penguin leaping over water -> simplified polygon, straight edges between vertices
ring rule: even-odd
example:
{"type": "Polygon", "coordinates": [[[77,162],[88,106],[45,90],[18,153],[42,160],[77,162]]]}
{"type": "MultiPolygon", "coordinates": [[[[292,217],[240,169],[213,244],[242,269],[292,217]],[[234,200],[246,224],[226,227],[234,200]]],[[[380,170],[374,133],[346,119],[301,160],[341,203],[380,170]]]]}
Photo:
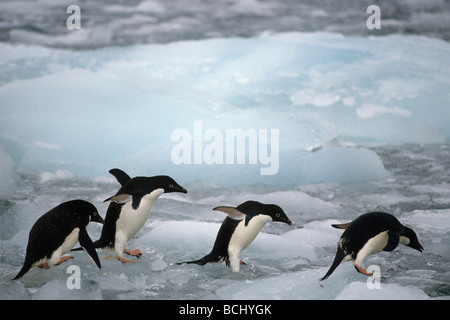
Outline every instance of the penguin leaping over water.
{"type": "Polygon", "coordinates": [[[361,266],[364,259],[369,255],[375,254],[384,251],[393,251],[400,243],[407,246],[422,252],[423,248],[419,242],[416,233],[411,229],[402,225],[392,214],[381,212],[372,212],[361,215],[350,223],[340,224],[333,224],[332,226],[339,229],[345,229],[337,245],[337,251],[333,262],[330,268],[321,281],[328,278],[342,261],[347,261],[352,260],[357,271],[368,276],[373,275],[361,266]]]}
{"type": "Polygon", "coordinates": [[[291,221],[280,207],[274,204],[265,204],[255,201],[247,201],[236,207],[220,206],[213,209],[213,210],[225,212],[228,215],[223,222],[219,230],[214,244],[212,250],[209,254],[198,260],[183,262],[177,264],[192,263],[203,265],[210,263],[224,263],[231,268],[232,272],[240,272],[240,264],[244,264],[240,259],[240,254],[256,237],[264,225],[270,221],[277,221],[286,223],[292,225],[291,221]]]}
{"type": "Polygon", "coordinates": [[[122,186],[114,196],[107,198],[104,202],[110,201],[111,202],[107,210],[105,221],[100,238],[94,243],[95,248],[113,249],[118,259],[123,262],[134,262],[123,257],[124,253],[138,257],[143,254],[138,249],[132,250],[127,250],[127,245],[130,239],[136,235],[139,230],[143,227],[150,214],[151,209],[155,200],[162,194],[175,192],[188,193],[185,189],[178,184],[170,177],[165,175],[149,177],[138,177],[130,178],[126,173],[119,169],[113,169],[109,172],[115,176],[118,181],[122,186]]]}

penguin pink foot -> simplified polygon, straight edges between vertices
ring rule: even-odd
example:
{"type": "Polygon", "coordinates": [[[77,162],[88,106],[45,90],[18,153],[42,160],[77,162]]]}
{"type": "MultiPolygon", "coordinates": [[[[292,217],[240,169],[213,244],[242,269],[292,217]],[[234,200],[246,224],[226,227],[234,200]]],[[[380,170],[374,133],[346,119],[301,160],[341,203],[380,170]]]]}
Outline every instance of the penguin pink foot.
{"type": "Polygon", "coordinates": [[[73,258],[72,256],[67,256],[60,258],[60,260],[54,265],[58,265],[70,259],[74,259],[73,258]]]}
{"type": "MultiPolygon", "coordinates": [[[[138,249],[130,250],[126,249],[125,248],[124,253],[132,256],[136,256],[138,259],[142,254],[142,252],[138,249]]],[[[123,256],[118,258],[119,260],[125,263],[133,263],[136,262],[125,258],[123,256]]]]}
{"type": "Polygon", "coordinates": [[[120,257],[118,258],[121,262],[126,263],[133,263],[136,261],[129,260],[123,257],[120,257]]]}
{"type": "Polygon", "coordinates": [[[124,252],[125,253],[132,256],[136,256],[138,259],[142,254],[142,252],[138,249],[131,250],[125,249],[124,252]]]}
{"type": "Polygon", "coordinates": [[[39,264],[38,268],[43,268],[47,270],[51,268],[50,267],[47,263],[44,263],[40,265],[39,264]]]}
{"type": "Polygon", "coordinates": [[[371,272],[369,272],[365,269],[360,266],[354,265],[357,270],[361,273],[368,276],[372,276],[374,274],[371,272]]]}

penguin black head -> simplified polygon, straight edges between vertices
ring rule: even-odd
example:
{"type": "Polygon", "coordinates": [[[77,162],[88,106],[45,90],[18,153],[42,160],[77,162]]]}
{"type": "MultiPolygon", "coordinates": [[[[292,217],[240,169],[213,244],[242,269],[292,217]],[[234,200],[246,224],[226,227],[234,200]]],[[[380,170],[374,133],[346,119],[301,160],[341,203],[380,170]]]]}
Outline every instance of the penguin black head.
{"type": "Polygon", "coordinates": [[[130,180],[119,190],[123,193],[128,193],[132,195],[138,193],[143,195],[148,194],[152,192],[157,189],[163,189],[165,193],[179,192],[183,193],[187,193],[186,189],[182,187],[172,178],[163,174],[158,176],[148,177],[136,177],[130,180]]]}
{"type": "Polygon", "coordinates": [[[246,223],[244,224],[248,226],[248,222],[254,217],[258,215],[266,215],[270,217],[274,221],[286,223],[290,225],[293,223],[291,221],[284,212],[278,205],[272,204],[264,204],[253,200],[249,200],[241,204],[235,208],[233,207],[222,206],[212,209],[222,211],[233,217],[238,217],[245,214],[246,223]]]}
{"type": "Polygon", "coordinates": [[[66,208],[78,217],[79,217],[83,225],[87,225],[90,221],[99,223],[103,224],[104,220],[103,219],[98,212],[96,207],[92,204],[86,201],[82,200],[73,200],[65,203],[60,206],[66,208]]]}
{"type": "Polygon", "coordinates": [[[95,211],[91,213],[90,218],[91,216],[91,221],[93,222],[97,222],[103,224],[104,224],[104,220],[97,211],[95,211]]]}
{"type": "Polygon", "coordinates": [[[269,215],[272,219],[274,221],[283,222],[289,224],[287,225],[292,225],[292,223],[285,213],[282,208],[277,205],[273,204],[265,204],[261,209],[261,210],[260,214],[264,214],[269,215]]]}
{"type": "Polygon", "coordinates": [[[162,191],[158,194],[176,192],[187,193],[186,189],[180,186],[175,180],[168,176],[164,175],[158,175],[160,176],[146,177],[135,177],[125,182],[115,195],[103,201],[112,201],[120,204],[128,202],[132,199],[133,201],[132,205],[135,210],[138,207],[142,197],[151,194],[157,190],[162,191]]]}
{"type": "Polygon", "coordinates": [[[179,192],[187,194],[187,190],[178,184],[175,180],[168,176],[164,175],[161,176],[158,176],[152,177],[153,182],[152,180],[151,184],[154,185],[159,185],[159,187],[163,188],[165,193],[179,192]]]}
{"type": "Polygon", "coordinates": [[[401,240],[403,244],[404,244],[407,246],[417,250],[421,253],[424,249],[420,243],[419,244],[418,238],[415,232],[410,228],[405,226],[404,228],[404,232],[403,236],[404,240],[401,240]]]}

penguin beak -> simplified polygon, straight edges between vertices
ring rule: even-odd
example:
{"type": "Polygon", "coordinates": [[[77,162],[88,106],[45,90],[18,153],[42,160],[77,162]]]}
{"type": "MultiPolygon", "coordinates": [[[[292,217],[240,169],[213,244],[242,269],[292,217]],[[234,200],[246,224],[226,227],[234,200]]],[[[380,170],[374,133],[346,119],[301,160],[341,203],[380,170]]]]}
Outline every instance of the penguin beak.
{"type": "Polygon", "coordinates": [[[292,225],[292,223],[290,219],[289,218],[285,218],[283,217],[281,218],[283,222],[289,224],[287,225],[292,225]]]}
{"type": "Polygon", "coordinates": [[[186,194],[187,194],[187,190],[185,188],[181,187],[175,187],[175,189],[179,192],[186,194]]]}
{"type": "Polygon", "coordinates": [[[416,240],[411,241],[408,245],[407,243],[407,246],[419,251],[420,252],[422,252],[424,249],[420,243],[416,240]]]}
{"type": "Polygon", "coordinates": [[[94,215],[92,220],[90,221],[101,223],[99,224],[104,224],[104,220],[98,213],[94,215]]]}
{"type": "Polygon", "coordinates": [[[411,246],[411,247],[419,251],[419,252],[423,252],[424,248],[422,246],[419,242],[415,243],[411,246]]]}

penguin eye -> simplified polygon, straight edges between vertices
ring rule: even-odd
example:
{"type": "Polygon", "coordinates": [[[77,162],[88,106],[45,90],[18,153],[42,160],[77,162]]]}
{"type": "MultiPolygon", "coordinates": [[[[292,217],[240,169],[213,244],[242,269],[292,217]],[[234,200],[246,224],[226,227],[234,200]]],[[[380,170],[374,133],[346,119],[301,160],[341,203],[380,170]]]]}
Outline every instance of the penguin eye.
{"type": "Polygon", "coordinates": [[[276,217],[279,218],[280,217],[280,213],[276,213],[276,217]]]}
{"type": "Polygon", "coordinates": [[[169,188],[173,188],[175,186],[173,184],[169,184],[169,188]]]}

